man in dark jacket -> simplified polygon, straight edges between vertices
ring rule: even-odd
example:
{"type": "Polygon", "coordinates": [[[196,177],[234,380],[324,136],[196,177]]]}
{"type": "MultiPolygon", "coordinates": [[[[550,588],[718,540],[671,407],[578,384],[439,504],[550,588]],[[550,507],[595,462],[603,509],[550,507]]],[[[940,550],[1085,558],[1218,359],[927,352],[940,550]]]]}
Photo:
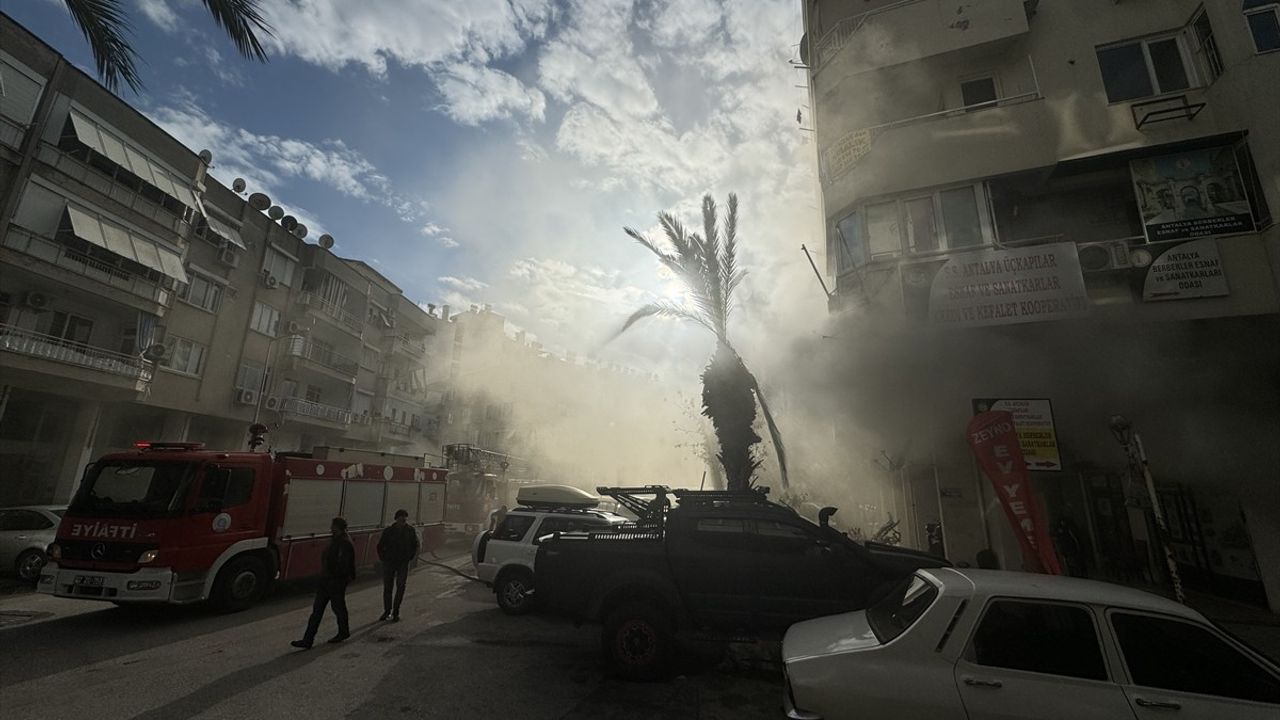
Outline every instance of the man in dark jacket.
{"type": "Polygon", "coordinates": [[[378,621],[387,620],[389,616],[395,621],[399,621],[399,613],[405,590],[409,565],[419,552],[419,544],[418,531],[407,523],[408,514],[405,509],[396,510],[394,523],[384,530],[377,545],[377,552],[383,568],[384,590],[384,611],[378,621]],[[392,594],[395,585],[394,605],[392,594]]]}
{"type": "Polygon", "coordinates": [[[313,609],[303,638],[290,643],[295,647],[307,649],[312,646],[327,605],[332,604],[339,632],[328,642],[339,643],[350,637],[348,612],[345,600],[346,585],[355,577],[355,555],[354,548],[347,534],[347,523],[342,517],[334,517],[331,523],[331,541],[322,553],[321,574],[313,605],[313,609]]]}

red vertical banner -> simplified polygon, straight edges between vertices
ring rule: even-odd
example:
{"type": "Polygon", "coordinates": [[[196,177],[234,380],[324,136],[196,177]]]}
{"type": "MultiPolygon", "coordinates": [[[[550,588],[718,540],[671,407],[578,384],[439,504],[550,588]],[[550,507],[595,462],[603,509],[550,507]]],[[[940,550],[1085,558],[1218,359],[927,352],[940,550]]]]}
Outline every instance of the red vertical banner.
{"type": "Polygon", "coordinates": [[[1004,411],[988,411],[975,416],[967,426],[968,441],[982,469],[991,481],[1008,518],[1020,541],[1029,569],[1050,574],[1061,574],[1061,568],[1037,499],[1034,494],[1011,413],[1004,411]]]}

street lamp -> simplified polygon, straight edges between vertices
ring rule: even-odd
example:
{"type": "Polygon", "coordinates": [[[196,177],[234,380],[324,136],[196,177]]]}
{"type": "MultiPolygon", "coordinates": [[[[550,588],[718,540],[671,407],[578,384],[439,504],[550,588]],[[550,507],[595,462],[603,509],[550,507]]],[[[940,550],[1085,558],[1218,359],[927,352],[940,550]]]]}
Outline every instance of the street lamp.
{"type": "Polygon", "coordinates": [[[1176,600],[1183,604],[1185,599],[1174,553],[1169,538],[1168,526],[1157,494],[1145,451],[1140,435],[1136,432],[1128,419],[1121,415],[1113,415],[1109,421],[1110,430],[1117,441],[1125,450],[1131,469],[1137,468],[1142,474],[1151,503],[1176,600]]]}

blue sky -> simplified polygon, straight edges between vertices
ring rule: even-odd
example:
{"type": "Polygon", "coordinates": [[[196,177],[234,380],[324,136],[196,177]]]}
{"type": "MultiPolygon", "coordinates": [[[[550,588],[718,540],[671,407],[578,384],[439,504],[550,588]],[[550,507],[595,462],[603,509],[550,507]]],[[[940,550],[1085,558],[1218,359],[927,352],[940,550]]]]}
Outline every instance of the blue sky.
{"type": "MultiPolygon", "coordinates": [[[[737,192],[742,200],[744,260],[752,274],[743,289],[742,341],[765,343],[769,328],[795,328],[796,313],[821,316],[822,299],[798,245],[821,248],[811,146],[796,126],[795,111],[806,101],[802,74],[786,65],[801,34],[799,0],[468,0],[268,0],[262,4],[275,30],[266,65],[240,59],[197,0],[127,0],[146,89],[126,98],[191,147],[214,152],[214,174],[225,183],[242,176],[309,226],[335,235],[338,253],[371,262],[419,302],[488,303],[550,347],[655,369],[704,357],[710,343],[692,330],[658,320],[601,350],[600,343],[632,309],[655,297],[676,297],[678,289],[643,249],[624,238],[622,225],[649,229],[658,210],[673,209],[693,222],[701,194],[737,192]]],[[[4,10],[83,68],[93,67],[86,46],[59,0],[8,3],[4,10]]]]}

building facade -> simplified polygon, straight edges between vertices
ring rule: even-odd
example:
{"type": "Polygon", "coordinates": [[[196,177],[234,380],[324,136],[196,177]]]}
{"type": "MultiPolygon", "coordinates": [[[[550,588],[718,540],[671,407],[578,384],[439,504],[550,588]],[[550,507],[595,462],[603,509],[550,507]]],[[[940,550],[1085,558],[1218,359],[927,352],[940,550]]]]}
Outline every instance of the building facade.
{"type": "Polygon", "coordinates": [[[1014,410],[1037,490],[1052,526],[1079,538],[1084,569],[1092,575],[1137,582],[1165,582],[1153,502],[1107,425],[1113,415],[1126,416],[1143,439],[1182,580],[1193,588],[1280,608],[1280,301],[1280,232],[1272,216],[1280,201],[1280,99],[1262,89],[1280,86],[1280,5],[1265,0],[1171,0],[1160,2],[993,0],[803,0],[806,34],[801,47],[808,74],[834,312],[875,331],[877,358],[851,359],[851,403],[875,403],[885,419],[874,429],[885,448],[901,448],[884,473],[907,543],[944,547],[951,559],[976,565],[979,551],[992,549],[1003,568],[1022,566],[1018,542],[966,442],[965,425],[977,411],[1006,408],[1014,410]]]}
{"type": "Polygon", "coordinates": [[[245,192],[234,192],[206,175],[210,156],[184,146],[4,15],[0,17],[0,301],[0,505],[67,501],[85,465],[102,452],[129,448],[137,439],[201,441],[212,447],[242,448],[250,422],[261,421],[273,429],[269,440],[276,449],[307,450],[318,444],[412,453],[437,452],[440,392],[428,393],[428,385],[447,375],[451,357],[436,339],[453,335],[444,317],[408,299],[401,289],[368,265],[334,255],[330,239],[309,239],[288,216],[251,205],[245,192]]]}

